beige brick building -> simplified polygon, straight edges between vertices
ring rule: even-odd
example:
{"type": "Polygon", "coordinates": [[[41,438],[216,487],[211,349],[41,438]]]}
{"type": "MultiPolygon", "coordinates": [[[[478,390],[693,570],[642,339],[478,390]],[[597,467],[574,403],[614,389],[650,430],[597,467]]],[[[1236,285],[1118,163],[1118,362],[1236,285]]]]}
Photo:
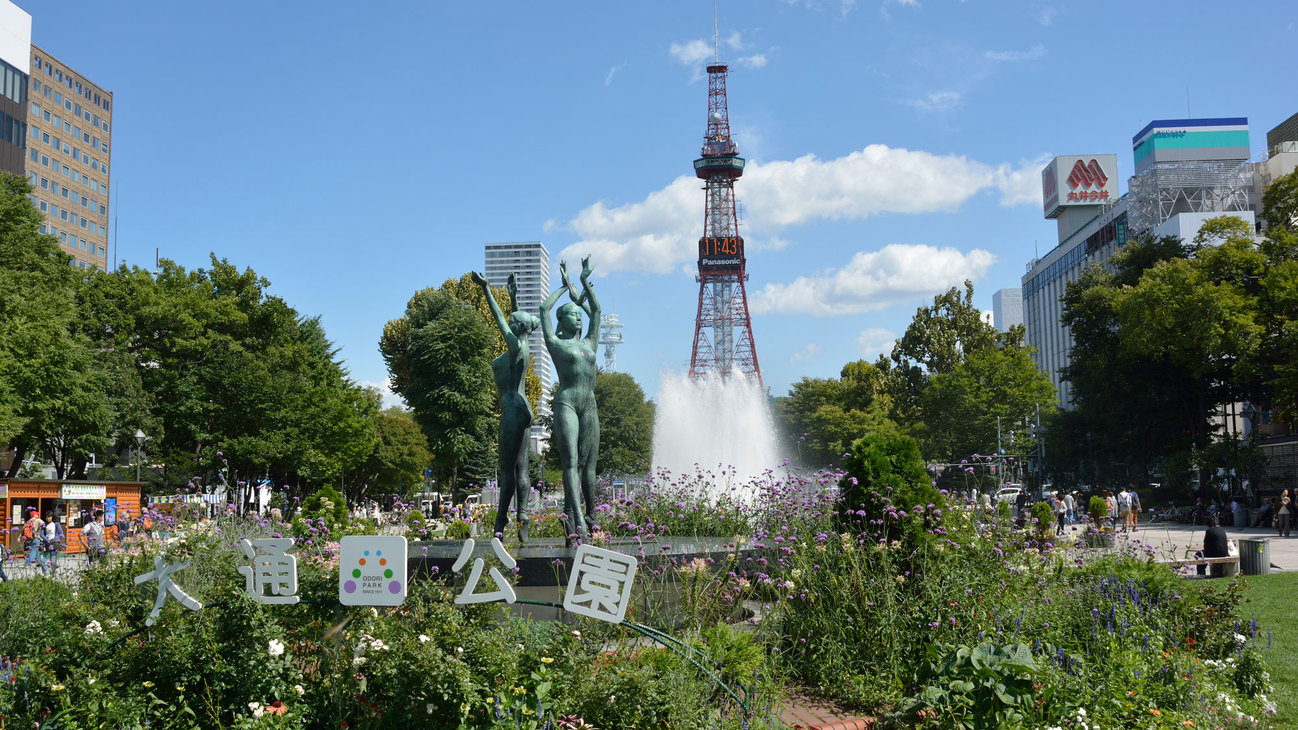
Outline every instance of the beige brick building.
{"type": "Polygon", "coordinates": [[[36,45],[32,43],[28,93],[26,173],[34,188],[33,200],[45,217],[44,231],[58,237],[63,250],[73,256],[73,265],[83,269],[109,270],[109,228],[112,110],[112,94],[87,79],[36,45]]]}

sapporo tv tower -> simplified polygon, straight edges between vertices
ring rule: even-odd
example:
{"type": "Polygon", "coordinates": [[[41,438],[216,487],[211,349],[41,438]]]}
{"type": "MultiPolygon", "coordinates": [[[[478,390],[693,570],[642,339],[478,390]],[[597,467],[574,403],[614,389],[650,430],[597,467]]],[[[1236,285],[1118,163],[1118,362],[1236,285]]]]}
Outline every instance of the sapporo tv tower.
{"type": "Polygon", "coordinates": [[[719,64],[714,57],[714,64],[707,67],[709,79],[707,131],[700,158],[694,161],[696,176],[705,181],[706,199],[704,234],[699,240],[698,270],[699,298],[689,377],[697,379],[713,373],[726,376],[738,373],[761,380],[746,295],[746,264],[743,239],[739,234],[734,182],[742,175],[745,162],[730,135],[726,89],[727,65],[719,64]]]}

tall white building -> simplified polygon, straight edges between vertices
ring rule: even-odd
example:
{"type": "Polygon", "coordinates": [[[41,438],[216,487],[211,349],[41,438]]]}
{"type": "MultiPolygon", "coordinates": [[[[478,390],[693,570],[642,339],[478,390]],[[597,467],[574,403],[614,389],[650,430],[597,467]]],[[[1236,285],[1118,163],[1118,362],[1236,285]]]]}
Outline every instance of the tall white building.
{"type": "MultiPolygon", "coordinates": [[[[494,287],[504,287],[510,274],[515,274],[517,282],[517,305],[520,310],[540,317],[539,307],[550,291],[550,270],[548,249],[540,242],[514,242],[510,243],[487,243],[484,247],[486,277],[494,287]]],[[[529,337],[529,346],[534,369],[542,385],[542,397],[538,417],[551,415],[548,400],[553,380],[550,356],[541,329],[537,328],[529,337]]],[[[548,439],[548,430],[535,424],[531,430],[532,450],[540,452],[548,439]]]]}
{"type": "Polygon", "coordinates": [[[1008,331],[1011,326],[1024,324],[1022,288],[1005,288],[993,293],[993,325],[998,331],[1003,333],[1008,331]]]}

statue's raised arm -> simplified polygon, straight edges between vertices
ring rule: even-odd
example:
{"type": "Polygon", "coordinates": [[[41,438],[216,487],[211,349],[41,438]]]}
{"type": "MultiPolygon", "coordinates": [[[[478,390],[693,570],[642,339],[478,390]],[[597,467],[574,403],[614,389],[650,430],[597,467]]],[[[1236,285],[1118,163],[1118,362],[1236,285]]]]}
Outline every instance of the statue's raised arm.
{"type": "Polygon", "coordinates": [[[588,314],[590,322],[585,339],[594,347],[598,347],[600,334],[601,320],[601,308],[589,279],[594,270],[588,254],[583,260],[583,268],[580,278],[582,285],[582,293],[581,298],[587,302],[583,308],[588,314]]]}
{"type": "MultiPolygon", "coordinates": [[[[493,295],[489,281],[480,272],[471,272],[471,279],[482,288],[489,307],[496,320],[499,329],[510,349],[515,350],[518,346],[517,339],[511,329],[502,310],[493,295]]],[[[512,282],[514,278],[512,274],[510,278],[512,282]]]]}

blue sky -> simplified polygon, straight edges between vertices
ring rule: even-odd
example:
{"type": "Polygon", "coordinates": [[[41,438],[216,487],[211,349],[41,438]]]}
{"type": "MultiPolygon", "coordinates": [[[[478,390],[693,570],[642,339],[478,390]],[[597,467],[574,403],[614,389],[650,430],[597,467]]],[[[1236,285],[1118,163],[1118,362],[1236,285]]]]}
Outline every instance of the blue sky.
{"type": "MultiPolygon", "coordinates": [[[[703,219],[704,195],[691,170],[706,126],[706,64],[712,60],[712,2],[228,2],[17,0],[33,17],[33,41],[114,94],[113,175],[117,260],[151,267],[155,250],[189,268],[207,266],[209,251],[269,278],[272,292],[323,323],[357,381],[381,384],[387,375],[376,345],[384,322],[399,316],[414,291],[482,267],[485,242],[542,240],[556,260],[592,253],[602,305],[625,324],[617,363],[654,395],[661,373],[688,367],[698,293],[693,264],[703,219]]],[[[1055,154],[1117,153],[1123,192],[1132,167],[1131,137],[1153,118],[1197,117],[1248,116],[1254,155],[1263,153],[1266,131],[1298,110],[1291,72],[1298,64],[1298,7],[1291,0],[1179,3],[734,0],[720,2],[720,58],[729,65],[729,119],[748,171],[736,184],[748,249],[748,292],[759,359],[767,385],[780,396],[801,376],[834,377],[845,362],[884,353],[931,296],[970,277],[984,310],[998,288],[1017,287],[1030,259],[1054,246],[1056,224],[1041,217],[1040,168],[1055,154]]]]}

